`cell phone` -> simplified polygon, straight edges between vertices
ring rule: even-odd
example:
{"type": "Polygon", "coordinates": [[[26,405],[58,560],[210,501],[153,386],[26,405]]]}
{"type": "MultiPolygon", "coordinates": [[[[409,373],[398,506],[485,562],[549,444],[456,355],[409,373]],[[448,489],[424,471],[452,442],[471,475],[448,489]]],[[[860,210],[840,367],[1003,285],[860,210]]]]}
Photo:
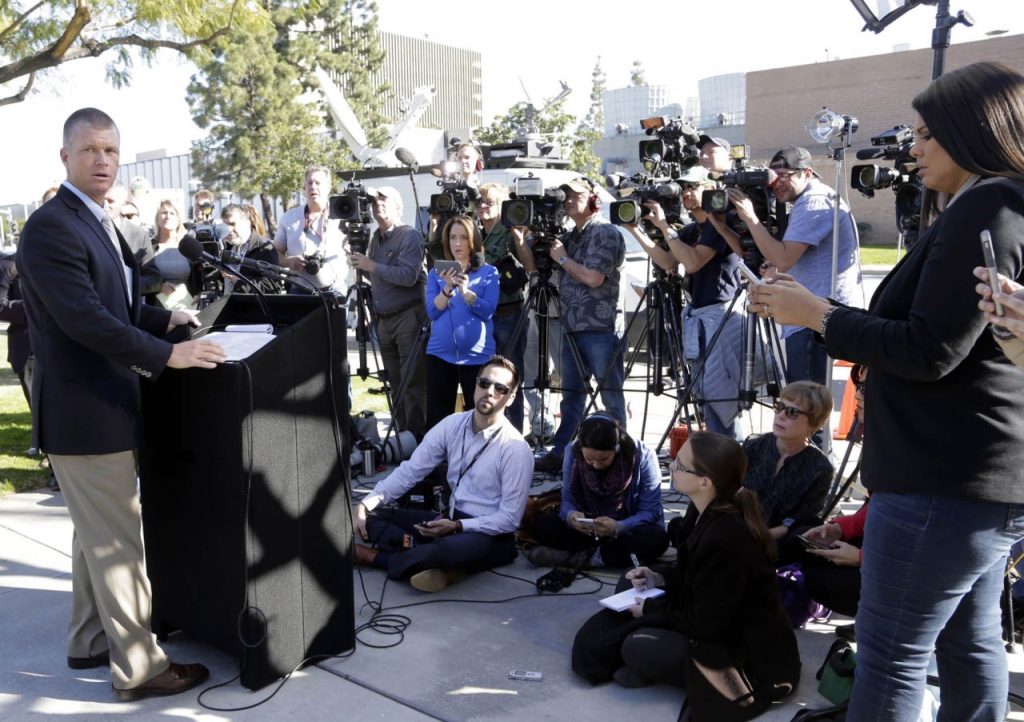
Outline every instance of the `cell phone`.
{"type": "Polygon", "coordinates": [[[746,265],[744,261],[740,260],[738,263],[738,269],[742,276],[748,281],[753,284],[758,285],[762,283],[761,279],[746,265]]]}
{"type": "Polygon", "coordinates": [[[508,675],[508,679],[531,681],[541,681],[543,676],[542,673],[524,670],[511,670],[508,675]]]}
{"type": "Polygon", "coordinates": [[[457,273],[462,273],[462,267],[460,262],[452,260],[453,261],[443,260],[436,260],[434,263],[434,271],[439,275],[440,275],[448,271],[454,271],[457,273]]]}
{"type": "MultiPolygon", "coordinates": [[[[991,234],[987,229],[980,232],[980,239],[984,258],[984,262],[989,276],[989,284],[994,293],[1000,290],[999,280],[991,234]]],[[[995,307],[995,312],[997,316],[1004,316],[1004,311],[1002,304],[994,301],[995,307]]]]}
{"type": "Polygon", "coordinates": [[[797,538],[799,542],[808,547],[816,549],[832,549],[833,547],[828,544],[809,539],[798,534],[797,538]]]}
{"type": "Polygon", "coordinates": [[[592,525],[596,523],[593,519],[585,518],[576,518],[576,523],[587,525],[592,525]]]}

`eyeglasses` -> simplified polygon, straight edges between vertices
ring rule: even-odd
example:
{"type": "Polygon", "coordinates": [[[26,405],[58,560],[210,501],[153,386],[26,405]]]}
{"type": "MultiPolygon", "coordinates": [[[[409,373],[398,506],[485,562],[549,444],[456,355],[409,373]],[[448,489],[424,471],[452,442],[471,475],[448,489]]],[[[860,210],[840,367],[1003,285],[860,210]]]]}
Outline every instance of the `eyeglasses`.
{"type": "Polygon", "coordinates": [[[126,219],[132,219],[136,218],[138,214],[134,213],[122,213],[121,216],[126,219]]]}
{"type": "Polygon", "coordinates": [[[499,383],[483,377],[478,377],[476,380],[477,387],[481,389],[488,390],[493,385],[495,392],[500,396],[508,395],[511,391],[511,388],[505,384],[499,383]]]}
{"type": "Polygon", "coordinates": [[[477,201],[476,200],[476,204],[481,207],[487,207],[495,205],[495,201],[487,199],[481,199],[477,201]]]}
{"type": "Polygon", "coordinates": [[[690,191],[698,189],[701,185],[700,183],[690,182],[683,182],[679,184],[683,191],[690,191]]]}
{"type": "Polygon", "coordinates": [[[796,407],[787,405],[780,401],[773,402],[773,408],[776,413],[785,413],[786,418],[791,420],[796,418],[799,415],[804,415],[809,417],[809,412],[800,409],[796,407]]]}
{"type": "Polygon", "coordinates": [[[703,476],[700,472],[694,469],[688,468],[679,463],[676,459],[671,466],[672,471],[678,471],[682,473],[688,473],[692,474],[696,476],[703,476]]]}
{"type": "Polygon", "coordinates": [[[783,170],[776,170],[774,169],[778,180],[790,181],[796,176],[802,174],[802,171],[798,170],[787,171],[783,170]]]}

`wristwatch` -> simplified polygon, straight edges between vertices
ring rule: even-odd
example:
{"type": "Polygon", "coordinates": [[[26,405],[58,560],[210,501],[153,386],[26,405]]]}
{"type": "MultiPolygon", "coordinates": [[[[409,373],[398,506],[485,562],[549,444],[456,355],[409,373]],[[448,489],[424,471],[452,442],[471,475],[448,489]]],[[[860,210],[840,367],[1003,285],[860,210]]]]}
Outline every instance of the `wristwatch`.
{"type": "Polygon", "coordinates": [[[559,258],[557,262],[560,266],[564,266],[568,259],[569,258],[567,254],[559,258]]]}
{"type": "Polygon", "coordinates": [[[679,238],[679,233],[675,229],[671,229],[665,234],[666,240],[671,240],[679,238]]]}

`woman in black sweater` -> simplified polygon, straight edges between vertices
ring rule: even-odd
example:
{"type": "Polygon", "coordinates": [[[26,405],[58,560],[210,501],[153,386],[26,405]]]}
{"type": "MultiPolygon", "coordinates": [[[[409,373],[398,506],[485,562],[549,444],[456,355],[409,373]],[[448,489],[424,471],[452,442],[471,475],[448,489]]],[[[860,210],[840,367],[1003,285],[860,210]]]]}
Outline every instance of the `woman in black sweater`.
{"type": "Polygon", "coordinates": [[[698,431],[684,444],[671,468],[674,489],[690,496],[691,503],[677,531],[678,559],[676,567],[662,574],[643,566],[625,574],[637,589],[665,586],[666,595],[641,601],[629,611],[648,624],[626,638],[621,650],[625,666],[615,674],[615,680],[627,687],[659,682],[683,686],[687,691],[687,706],[693,722],[747,720],[761,714],[773,702],[791,693],[800,679],[800,662],[796,639],[781,602],[774,566],[774,543],[761,518],[756,496],[741,486],[748,460],[739,444],[728,436],[698,431]]]}
{"type": "Polygon", "coordinates": [[[929,657],[936,651],[942,690],[940,720],[1001,720],[1005,713],[1008,673],[1001,641],[999,599],[1008,550],[1024,529],[1024,401],[1022,372],[1003,355],[978,308],[973,269],[983,263],[979,235],[985,229],[992,235],[998,269],[1008,278],[1021,282],[1024,252],[1024,76],[1007,66],[985,62],[963,67],[937,79],[913,100],[915,141],[911,152],[926,190],[922,206],[923,233],[880,286],[867,312],[831,305],[783,275],[754,289],[750,310],[820,332],[830,356],[869,365],[872,379],[867,386],[863,476],[873,493],[865,527],[861,598],[857,614],[858,668],[847,721],[918,719],[929,657]],[[949,198],[938,215],[936,195],[949,198]]]}

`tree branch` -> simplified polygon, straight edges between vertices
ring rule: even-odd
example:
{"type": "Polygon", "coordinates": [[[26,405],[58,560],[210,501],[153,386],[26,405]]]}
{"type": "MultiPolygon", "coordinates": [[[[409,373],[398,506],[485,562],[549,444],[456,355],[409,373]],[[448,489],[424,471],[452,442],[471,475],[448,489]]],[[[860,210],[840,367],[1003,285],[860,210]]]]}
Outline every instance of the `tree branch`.
{"type": "Polygon", "coordinates": [[[7,40],[25,21],[29,16],[38,9],[43,6],[44,2],[41,0],[36,5],[28,9],[27,11],[17,18],[6,28],[0,33],[0,45],[3,45],[7,40]]]}
{"type": "Polygon", "coordinates": [[[34,82],[35,76],[35,72],[29,73],[29,79],[27,83],[21,91],[15,95],[0,100],[0,107],[24,101],[34,82]]]}
{"type": "Polygon", "coordinates": [[[92,18],[91,8],[81,0],[76,0],[76,7],[75,12],[64,32],[48,52],[55,59],[60,61],[71,46],[80,36],[83,30],[92,18]]]}

